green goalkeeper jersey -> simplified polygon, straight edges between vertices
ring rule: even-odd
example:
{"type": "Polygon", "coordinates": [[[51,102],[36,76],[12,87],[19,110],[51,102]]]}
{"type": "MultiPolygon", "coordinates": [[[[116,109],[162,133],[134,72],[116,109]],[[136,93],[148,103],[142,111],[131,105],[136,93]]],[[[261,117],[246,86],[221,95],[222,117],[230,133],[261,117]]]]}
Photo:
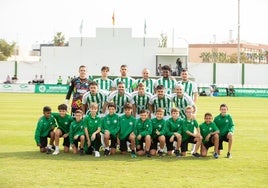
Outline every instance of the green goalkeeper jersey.
{"type": "Polygon", "coordinates": [[[136,120],[137,119],[132,116],[133,115],[129,116],[124,115],[119,118],[120,126],[119,135],[119,139],[122,140],[128,139],[128,135],[133,132],[134,132],[134,128],[136,120]]]}
{"type": "Polygon", "coordinates": [[[116,114],[111,114],[113,115],[108,114],[102,119],[101,126],[101,130],[103,134],[107,129],[110,133],[110,134],[114,136],[115,138],[117,134],[118,133],[120,128],[119,123],[119,116],[116,114]]]}

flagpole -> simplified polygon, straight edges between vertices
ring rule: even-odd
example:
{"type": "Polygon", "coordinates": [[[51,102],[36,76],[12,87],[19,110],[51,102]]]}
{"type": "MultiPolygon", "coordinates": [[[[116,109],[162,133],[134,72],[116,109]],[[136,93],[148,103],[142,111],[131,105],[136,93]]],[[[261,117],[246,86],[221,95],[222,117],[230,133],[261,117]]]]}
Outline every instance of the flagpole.
{"type": "Polygon", "coordinates": [[[115,15],[113,10],[112,20],[113,28],[113,38],[115,34],[114,24],[115,26],[115,15]]]}
{"type": "Polygon", "coordinates": [[[82,36],[83,24],[83,19],[81,20],[80,29],[80,46],[82,47],[83,40],[82,36]]]}
{"type": "Polygon", "coordinates": [[[144,25],[144,35],[143,44],[145,48],[146,42],[145,38],[146,36],[146,20],[145,18],[144,25]]]}

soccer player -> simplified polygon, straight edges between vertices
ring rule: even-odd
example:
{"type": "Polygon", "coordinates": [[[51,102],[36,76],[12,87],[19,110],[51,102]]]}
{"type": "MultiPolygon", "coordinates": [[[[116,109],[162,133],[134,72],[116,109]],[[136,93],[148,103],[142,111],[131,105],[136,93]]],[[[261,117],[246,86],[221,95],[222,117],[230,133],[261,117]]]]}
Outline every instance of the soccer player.
{"type": "Polygon", "coordinates": [[[101,77],[99,78],[94,79],[93,81],[97,82],[98,84],[98,88],[102,90],[109,91],[107,92],[111,91],[113,82],[112,80],[108,78],[109,68],[108,66],[103,66],[101,69],[101,77]]]}
{"type": "Polygon", "coordinates": [[[92,103],[97,103],[99,108],[97,112],[98,114],[102,114],[102,110],[105,100],[106,102],[107,94],[108,94],[107,91],[105,93],[104,90],[98,90],[98,86],[97,82],[94,82],[94,81],[89,84],[89,91],[84,94],[82,100],[82,110],[84,114],[87,114],[89,112],[86,112],[87,106],[88,108],[91,104],[92,103]]]}
{"type": "Polygon", "coordinates": [[[156,117],[151,120],[152,122],[152,143],[150,149],[150,154],[154,156],[156,155],[157,147],[158,142],[159,143],[159,147],[158,154],[161,158],[163,156],[163,152],[166,141],[165,135],[166,131],[166,121],[163,119],[164,115],[164,109],[160,108],[159,107],[156,111],[156,117]]]}
{"type": "Polygon", "coordinates": [[[219,155],[221,150],[223,149],[223,141],[229,142],[228,143],[228,147],[227,158],[231,158],[231,151],[233,139],[234,128],[234,124],[232,118],[230,114],[227,114],[228,108],[226,104],[221,104],[220,107],[220,114],[214,118],[214,122],[218,128],[220,132],[219,139],[219,155]]]}
{"type": "Polygon", "coordinates": [[[173,93],[171,96],[172,102],[174,102],[175,106],[176,107],[180,109],[180,114],[181,118],[185,118],[186,116],[185,112],[185,108],[188,106],[192,106],[193,110],[193,114],[195,114],[197,110],[197,108],[192,99],[189,95],[184,92],[184,86],[182,84],[178,84],[175,88],[175,92],[177,93],[173,93]]]}
{"type": "Polygon", "coordinates": [[[202,156],[197,152],[199,149],[201,145],[202,141],[202,137],[200,133],[200,129],[199,129],[197,121],[194,118],[193,114],[193,110],[192,106],[189,106],[185,108],[186,116],[183,122],[182,131],[182,142],[181,146],[182,156],[186,156],[186,152],[188,149],[188,143],[191,143],[196,144],[194,150],[192,154],[193,156],[198,158],[202,156]]]}
{"type": "Polygon", "coordinates": [[[151,114],[151,116],[155,113],[158,108],[163,108],[165,110],[164,115],[165,116],[164,119],[168,119],[170,117],[171,103],[171,99],[169,95],[165,94],[165,89],[163,85],[158,85],[156,89],[156,94],[151,97],[151,100],[149,102],[149,107],[151,114]]]}
{"type": "Polygon", "coordinates": [[[77,109],[82,109],[82,98],[84,94],[88,91],[89,91],[89,84],[90,82],[87,77],[87,69],[85,65],[81,65],[79,68],[79,77],[74,78],[71,82],[68,92],[66,96],[66,105],[68,106],[70,98],[73,92],[73,97],[71,107],[71,114],[74,118],[74,115],[77,109]]]}
{"type": "Polygon", "coordinates": [[[72,145],[73,153],[75,154],[79,153],[77,152],[79,151],[80,155],[84,155],[84,145],[85,141],[84,130],[84,123],[82,117],[83,119],[83,112],[80,110],[76,110],[75,115],[75,121],[72,122],[70,128],[69,136],[71,147],[72,145]],[[80,142],[79,150],[78,149],[78,143],[80,142]]]}
{"type": "Polygon", "coordinates": [[[142,109],[149,110],[149,102],[152,96],[150,93],[145,91],[145,87],[144,83],[140,82],[138,85],[138,91],[134,91],[132,94],[132,98],[134,103],[133,108],[133,116],[137,118],[139,117],[139,114],[142,109]]]}
{"type": "Polygon", "coordinates": [[[174,143],[176,140],[176,146],[174,152],[174,154],[178,157],[180,157],[181,156],[180,151],[182,136],[181,136],[183,121],[180,117],[180,110],[177,108],[172,108],[171,111],[171,116],[173,116],[169,118],[166,123],[166,141],[167,153],[170,157],[172,154],[172,152],[174,148],[174,143]]]}
{"type": "Polygon", "coordinates": [[[120,70],[121,76],[114,79],[113,84],[113,90],[115,90],[118,85],[119,82],[123,82],[125,86],[125,90],[130,93],[133,92],[132,84],[133,85],[135,81],[136,80],[132,78],[127,75],[128,69],[127,65],[121,65],[120,70]]]}
{"type": "Polygon", "coordinates": [[[176,79],[175,79],[170,76],[171,72],[171,68],[167,65],[163,65],[165,66],[162,66],[162,77],[156,80],[154,86],[156,89],[158,85],[163,85],[166,91],[164,91],[168,94],[174,93],[173,92],[173,91],[177,83],[176,79]]]}
{"type": "Polygon", "coordinates": [[[90,113],[84,118],[85,134],[87,142],[86,141],[85,153],[92,155],[94,150],[95,157],[100,157],[99,148],[100,150],[101,142],[101,137],[100,133],[101,129],[101,118],[97,116],[98,108],[98,104],[96,103],[91,103],[89,107],[89,109],[90,113]]]}
{"type": "Polygon", "coordinates": [[[204,118],[205,121],[199,126],[201,135],[203,139],[202,138],[201,151],[201,156],[207,156],[207,152],[210,147],[214,146],[214,152],[213,156],[217,159],[219,157],[218,154],[219,136],[219,130],[216,125],[213,121],[213,117],[211,113],[205,113],[204,118]]]}
{"type": "Polygon", "coordinates": [[[198,91],[196,83],[195,83],[189,79],[189,74],[187,69],[183,69],[181,72],[181,76],[182,80],[177,83],[179,83],[183,85],[184,87],[184,92],[188,94],[193,100],[195,104],[197,104],[198,96],[198,91]]]}
{"type": "Polygon", "coordinates": [[[132,104],[133,104],[133,100],[131,94],[127,92],[125,92],[125,86],[123,82],[118,82],[117,85],[117,90],[109,94],[107,101],[104,106],[103,109],[104,112],[108,103],[113,102],[116,106],[116,113],[120,115],[121,116],[124,112],[124,104],[128,102],[132,104]]]}
{"type": "Polygon", "coordinates": [[[154,94],[154,86],[155,80],[150,78],[149,75],[150,77],[150,73],[149,69],[145,68],[142,71],[142,78],[138,79],[137,79],[135,83],[140,84],[138,83],[143,83],[145,86],[145,91],[150,93],[153,94],[154,94]]]}
{"type": "Polygon", "coordinates": [[[109,113],[102,119],[101,127],[101,131],[104,135],[104,142],[105,148],[104,155],[106,156],[110,154],[114,154],[116,153],[117,137],[120,127],[119,124],[119,117],[116,113],[116,105],[113,103],[109,103],[108,105],[108,109],[109,113]],[[109,140],[111,140],[111,144],[109,148],[109,140]]]}
{"type": "Polygon", "coordinates": [[[147,157],[151,157],[150,151],[151,141],[152,127],[152,123],[150,119],[148,117],[148,112],[145,110],[141,110],[139,119],[137,119],[135,126],[135,130],[134,132],[136,136],[136,144],[137,154],[140,155],[140,156],[145,154],[147,157]],[[143,148],[143,143],[145,142],[145,152],[143,148]]]}
{"type": "Polygon", "coordinates": [[[135,146],[135,139],[134,128],[136,120],[135,117],[132,116],[132,104],[128,103],[127,102],[124,106],[124,110],[125,114],[124,115],[120,117],[119,122],[120,127],[119,132],[120,148],[121,154],[126,154],[127,150],[127,142],[131,143],[130,144],[131,152],[131,157],[134,158],[136,157],[135,146]]]}
{"type": "Polygon", "coordinates": [[[64,151],[65,153],[69,152],[70,143],[69,140],[69,134],[70,126],[73,120],[74,120],[71,115],[67,114],[67,105],[65,104],[60,104],[58,107],[58,113],[52,113],[52,114],[56,120],[57,124],[58,125],[56,130],[55,131],[55,150],[53,153],[53,155],[57,155],[60,153],[59,148],[59,142],[61,137],[63,137],[64,141],[63,140],[64,151]]]}
{"type": "Polygon", "coordinates": [[[39,146],[41,154],[42,153],[47,152],[49,155],[52,151],[52,145],[54,141],[55,135],[54,131],[53,131],[56,125],[56,122],[54,118],[51,114],[51,109],[49,106],[45,106],[44,108],[43,106],[43,115],[38,121],[35,132],[35,136],[34,136],[37,146],[39,146]],[[47,139],[49,136],[50,140],[49,144],[47,144],[47,139]]]}

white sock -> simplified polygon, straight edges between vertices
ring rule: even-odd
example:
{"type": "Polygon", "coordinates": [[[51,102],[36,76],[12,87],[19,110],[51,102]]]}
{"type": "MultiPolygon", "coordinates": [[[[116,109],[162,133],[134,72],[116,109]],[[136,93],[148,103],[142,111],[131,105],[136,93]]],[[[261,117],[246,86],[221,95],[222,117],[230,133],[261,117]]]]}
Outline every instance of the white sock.
{"type": "Polygon", "coordinates": [[[106,150],[109,150],[109,147],[105,147],[106,150]]]}
{"type": "Polygon", "coordinates": [[[58,151],[59,151],[59,146],[55,146],[55,150],[58,151]]]}
{"type": "Polygon", "coordinates": [[[163,152],[163,149],[159,149],[160,152],[163,152]]]}
{"type": "Polygon", "coordinates": [[[52,145],[47,145],[48,150],[49,149],[52,149],[52,145]]]}

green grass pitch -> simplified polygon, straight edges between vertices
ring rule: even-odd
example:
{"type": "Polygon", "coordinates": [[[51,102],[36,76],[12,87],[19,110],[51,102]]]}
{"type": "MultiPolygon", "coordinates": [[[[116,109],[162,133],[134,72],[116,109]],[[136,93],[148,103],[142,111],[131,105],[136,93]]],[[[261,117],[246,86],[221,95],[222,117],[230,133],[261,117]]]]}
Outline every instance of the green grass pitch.
{"type": "Polygon", "coordinates": [[[114,156],[95,158],[92,156],[81,156],[70,153],[66,154],[62,153],[57,156],[41,154],[35,144],[33,136],[37,120],[42,114],[42,106],[47,105],[52,107],[53,111],[57,111],[57,105],[64,102],[65,95],[43,94],[22,94],[0,93],[0,187],[90,187],[94,186],[101,187],[211,187],[267,187],[268,181],[268,119],[268,98],[262,98],[216,97],[200,97],[197,104],[198,108],[197,120],[201,124],[205,112],[211,112],[215,117],[219,112],[219,104],[226,103],[229,107],[229,112],[232,116],[235,123],[235,129],[234,142],[232,151],[233,159],[225,159],[227,144],[224,142],[224,149],[221,153],[220,158],[216,160],[211,156],[212,148],[209,151],[209,156],[204,158],[196,159],[188,155],[187,157],[178,159],[174,157],[153,157],[149,159],[145,157],[138,157],[132,160],[129,155],[125,156],[118,154],[114,156]]]}

